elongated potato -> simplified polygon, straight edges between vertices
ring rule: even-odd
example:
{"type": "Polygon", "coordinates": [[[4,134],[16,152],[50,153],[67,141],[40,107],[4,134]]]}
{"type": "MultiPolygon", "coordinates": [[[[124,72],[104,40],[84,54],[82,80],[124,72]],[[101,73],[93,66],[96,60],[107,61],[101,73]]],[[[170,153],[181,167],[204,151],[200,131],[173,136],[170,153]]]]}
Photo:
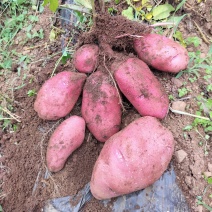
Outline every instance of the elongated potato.
{"type": "Polygon", "coordinates": [[[107,140],[95,164],[92,175],[90,187],[92,193],[95,198],[100,200],[112,198],[146,188],[160,178],[163,173],[167,168],[172,156],[174,149],[174,139],[171,132],[161,125],[161,124],[155,117],[143,117],[136,120],[107,140]]]}
{"type": "Polygon", "coordinates": [[[85,74],[68,71],[64,71],[59,73],[45,82],[39,91],[35,102],[34,105],[34,109],[38,114],[39,117],[45,120],[56,120],[67,115],[73,108],[77,101],[79,97],[86,78],[85,74]]]}
{"type": "Polygon", "coordinates": [[[119,63],[115,62],[112,66],[112,71],[113,69],[115,79],[121,91],[127,98],[142,116],[151,116],[156,117],[161,119],[165,117],[168,111],[169,103],[168,97],[162,86],[150,70],[148,66],[144,62],[137,58],[129,58],[119,63]]]}
{"type": "Polygon", "coordinates": [[[85,84],[83,91],[82,106],[81,110],[82,116],[85,120],[88,128],[97,140],[101,142],[104,142],[110,137],[114,134],[119,131],[121,122],[121,107],[119,103],[119,99],[118,92],[114,86],[109,76],[102,72],[96,71],[89,76],[85,84]]]}
{"type": "Polygon", "coordinates": [[[72,153],[74,151],[82,144],[85,136],[85,123],[84,119],[78,116],[72,116],[61,123],[54,132],[51,137],[48,144],[46,158],[48,170],[52,172],[57,172],[61,170],[64,166],[66,161],[68,158],[72,153]]]}
{"type": "Polygon", "coordinates": [[[186,69],[189,61],[189,58],[187,50],[182,46],[178,43],[164,36],[157,34],[148,34],[138,38],[134,39],[134,48],[138,55],[141,60],[142,60],[149,65],[159,70],[173,73],[177,73],[182,70],[186,69]]]}
{"type": "Polygon", "coordinates": [[[96,68],[98,63],[99,49],[99,48],[97,45],[93,44],[86,44],[82,46],[75,52],[74,56],[73,63],[75,67],[79,72],[86,73],[90,73],[94,71],[95,71],[96,68]]]}

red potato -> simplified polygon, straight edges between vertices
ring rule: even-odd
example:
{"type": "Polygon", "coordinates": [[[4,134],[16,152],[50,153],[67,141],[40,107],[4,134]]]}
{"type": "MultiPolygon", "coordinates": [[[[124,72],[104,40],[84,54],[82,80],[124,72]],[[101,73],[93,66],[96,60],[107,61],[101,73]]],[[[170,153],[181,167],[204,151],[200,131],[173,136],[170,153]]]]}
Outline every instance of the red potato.
{"type": "Polygon", "coordinates": [[[186,69],[189,61],[189,58],[187,50],[182,46],[176,42],[164,36],[157,34],[147,34],[140,38],[134,40],[134,48],[138,55],[141,60],[142,60],[149,65],[159,70],[173,73],[177,73],[182,70],[186,69]]]}
{"type": "Polygon", "coordinates": [[[151,116],[156,117],[161,119],[165,117],[168,111],[169,103],[168,97],[159,81],[158,81],[149,68],[144,62],[137,58],[129,58],[120,63],[115,62],[112,66],[112,71],[113,69],[115,79],[121,91],[137,110],[142,116],[151,116]]]}
{"type": "Polygon", "coordinates": [[[97,140],[101,142],[105,142],[111,136],[119,131],[121,122],[121,107],[119,103],[119,97],[117,89],[114,86],[109,76],[102,72],[98,71],[91,74],[88,78],[83,89],[82,108],[81,107],[82,116],[85,120],[88,128],[97,140]]]}
{"type": "Polygon", "coordinates": [[[85,74],[68,71],[64,71],[59,73],[45,82],[39,91],[35,102],[34,105],[34,109],[38,114],[39,117],[45,120],[56,120],[67,115],[73,108],[77,101],[79,97],[86,78],[85,74]]]}
{"type": "Polygon", "coordinates": [[[50,172],[57,172],[61,170],[64,166],[66,161],[71,154],[82,144],[85,136],[85,123],[84,119],[78,116],[72,116],[61,123],[54,132],[51,137],[48,144],[46,158],[47,166],[50,172]]]}
{"type": "Polygon", "coordinates": [[[94,71],[95,71],[96,67],[97,67],[99,51],[99,47],[97,45],[93,44],[85,44],[76,51],[74,57],[73,63],[75,67],[79,72],[86,73],[90,73],[94,71]]]}
{"type": "Polygon", "coordinates": [[[174,149],[174,139],[171,132],[160,124],[160,123],[156,118],[147,116],[137,119],[125,128],[111,137],[105,144],[95,164],[92,175],[90,186],[91,191],[94,197],[100,200],[112,198],[146,188],[158,180],[166,169],[172,157],[174,149]]]}

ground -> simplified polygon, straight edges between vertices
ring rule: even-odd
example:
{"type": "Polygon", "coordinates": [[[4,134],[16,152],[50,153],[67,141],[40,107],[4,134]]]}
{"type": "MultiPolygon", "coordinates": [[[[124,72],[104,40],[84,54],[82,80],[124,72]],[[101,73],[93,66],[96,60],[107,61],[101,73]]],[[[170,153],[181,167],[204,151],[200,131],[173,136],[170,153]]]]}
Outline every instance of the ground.
{"type": "MultiPolygon", "coordinates": [[[[76,194],[85,184],[89,182],[94,164],[104,144],[98,142],[87,129],[84,143],[68,160],[63,170],[47,178],[47,171],[45,163],[45,156],[48,140],[52,132],[63,120],[72,115],[80,115],[81,96],[71,114],[57,121],[44,121],[39,118],[33,107],[36,95],[31,96],[27,93],[34,90],[37,92],[42,85],[50,76],[55,68],[55,74],[64,70],[74,70],[70,59],[66,64],[55,65],[61,54],[61,40],[57,39],[50,44],[49,36],[54,20],[52,12],[45,8],[44,12],[39,15],[39,21],[34,25],[34,30],[44,29],[44,39],[33,39],[27,42],[22,42],[25,38],[26,31],[20,30],[15,37],[14,41],[9,50],[15,49],[20,53],[34,59],[29,62],[25,71],[20,71],[19,67],[24,70],[23,63],[13,64],[11,71],[3,70],[0,76],[1,106],[6,108],[9,101],[12,106],[12,115],[17,115],[10,123],[12,127],[3,130],[3,121],[0,121],[1,153],[0,162],[0,204],[5,212],[32,211],[41,211],[45,201],[52,198],[76,194]]],[[[175,152],[172,160],[177,176],[177,183],[182,190],[190,207],[191,211],[209,211],[202,205],[197,205],[197,196],[202,197],[205,204],[212,207],[212,200],[209,196],[212,191],[204,177],[204,173],[211,174],[212,154],[211,132],[205,133],[204,128],[200,126],[189,131],[182,130],[193,123],[194,117],[169,112],[162,124],[171,130],[176,141],[175,152]],[[178,160],[185,152],[185,157],[183,161],[178,160]]],[[[109,19],[107,15],[97,15],[96,20],[96,26],[84,35],[81,31],[76,48],[85,43],[98,42],[101,47],[100,61],[103,68],[110,67],[111,59],[110,51],[108,52],[108,45],[117,52],[126,54],[136,54],[131,47],[132,39],[125,37],[114,40],[115,36],[127,33],[136,34],[150,30],[147,26],[135,23],[130,25],[128,21],[115,16],[109,19]]],[[[179,100],[184,103],[185,111],[194,115],[199,108],[196,98],[202,92],[208,99],[212,97],[212,92],[205,89],[207,85],[204,79],[204,68],[198,70],[200,74],[196,81],[189,80],[192,76],[186,73],[177,79],[176,75],[152,70],[164,87],[170,98],[170,104],[179,100]],[[179,89],[182,93],[185,84],[188,93],[179,98],[179,89]]],[[[185,38],[192,36],[200,37],[201,43],[197,48],[192,45],[186,46],[189,52],[201,51],[200,59],[206,57],[209,49],[209,44],[201,34],[203,31],[207,39],[212,37],[211,27],[212,21],[210,8],[212,4],[209,0],[197,4],[194,0],[190,0],[180,12],[189,16],[180,23],[179,28],[185,38]],[[200,26],[202,31],[198,30],[193,20],[200,26]]],[[[126,109],[122,117],[122,128],[139,116],[139,115],[125,98],[123,104],[126,109]]],[[[83,211],[111,211],[93,199],[84,206],[83,211]]],[[[125,3],[115,7],[120,11],[120,7],[127,8],[125,3]]],[[[169,2],[174,4],[174,0],[169,2]]]]}

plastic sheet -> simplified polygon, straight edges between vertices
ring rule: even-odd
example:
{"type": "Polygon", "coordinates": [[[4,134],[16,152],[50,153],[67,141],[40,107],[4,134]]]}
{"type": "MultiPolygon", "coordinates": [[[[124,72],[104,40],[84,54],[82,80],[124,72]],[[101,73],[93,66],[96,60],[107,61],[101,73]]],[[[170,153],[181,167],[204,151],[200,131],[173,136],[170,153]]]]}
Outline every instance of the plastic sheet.
{"type": "MultiPolygon", "coordinates": [[[[132,193],[128,195],[124,195],[113,200],[108,200],[100,201],[104,206],[109,208],[113,212],[121,212],[125,211],[132,212],[138,211],[149,212],[188,212],[190,211],[184,196],[176,183],[176,175],[172,166],[171,170],[165,172],[160,179],[151,186],[145,189],[132,193]]],[[[89,188],[89,183],[76,195],[53,199],[48,201],[44,209],[44,212],[77,212],[81,210],[86,203],[91,199],[92,195],[89,188]],[[72,204],[73,201],[75,204],[72,204]],[[76,203],[76,199],[78,202],[76,203]]]]}

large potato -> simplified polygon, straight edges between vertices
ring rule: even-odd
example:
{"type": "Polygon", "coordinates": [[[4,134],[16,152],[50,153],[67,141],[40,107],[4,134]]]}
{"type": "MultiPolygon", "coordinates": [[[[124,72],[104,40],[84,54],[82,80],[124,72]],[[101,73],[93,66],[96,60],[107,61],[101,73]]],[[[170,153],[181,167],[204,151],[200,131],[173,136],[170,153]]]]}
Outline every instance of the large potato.
{"type": "Polygon", "coordinates": [[[137,58],[129,58],[119,63],[115,62],[112,66],[112,71],[113,69],[115,79],[119,87],[122,92],[137,110],[142,116],[151,116],[156,117],[161,119],[165,117],[168,111],[169,103],[168,97],[162,86],[150,70],[148,66],[144,62],[137,58]]]}
{"type": "Polygon", "coordinates": [[[81,107],[82,116],[85,120],[88,128],[97,140],[101,142],[104,142],[110,137],[114,134],[119,131],[121,122],[121,109],[118,92],[113,83],[108,75],[102,72],[98,71],[91,74],[88,78],[83,89],[82,108],[81,107]]]}
{"type": "Polygon", "coordinates": [[[182,46],[178,43],[164,36],[157,34],[149,34],[145,35],[140,38],[136,38],[134,41],[134,48],[138,55],[140,59],[147,63],[149,65],[159,70],[169,72],[176,73],[182,70],[186,69],[189,61],[189,58],[187,50],[182,46]]]}
{"type": "Polygon", "coordinates": [[[59,73],[45,82],[39,91],[35,102],[34,105],[34,109],[38,114],[39,117],[45,120],[56,120],[67,115],[73,108],[79,97],[82,90],[82,88],[86,78],[85,74],[68,71],[64,71],[59,73]]]}
{"type": "Polygon", "coordinates": [[[99,48],[97,45],[93,44],[86,44],[82,46],[75,52],[74,56],[73,63],[75,67],[79,72],[86,73],[90,73],[94,71],[95,71],[96,68],[98,63],[99,49],[99,48]]]}
{"type": "Polygon", "coordinates": [[[161,125],[161,124],[156,118],[147,116],[137,119],[121,131],[112,136],[109,140],[107,140],[95,164],[92,175],[90,187],[94,197],[100,200],[115,197],[146,188],[160,178],[163,173],[167,168],[172,156],[174,149],[174,139],[171,132],[161,125]]]}
{"type": "Polygon", "coordinates": [[[67,159],[72,153],[74,151],[82,144],[85,136],[85,123],[84,119],[78,116],[72,116],[61,123],[54,132],[51,137],[48,144],[46,158],[48,170],[52,172],[57,172],[61,170],[64,166],[67,159]]]}

